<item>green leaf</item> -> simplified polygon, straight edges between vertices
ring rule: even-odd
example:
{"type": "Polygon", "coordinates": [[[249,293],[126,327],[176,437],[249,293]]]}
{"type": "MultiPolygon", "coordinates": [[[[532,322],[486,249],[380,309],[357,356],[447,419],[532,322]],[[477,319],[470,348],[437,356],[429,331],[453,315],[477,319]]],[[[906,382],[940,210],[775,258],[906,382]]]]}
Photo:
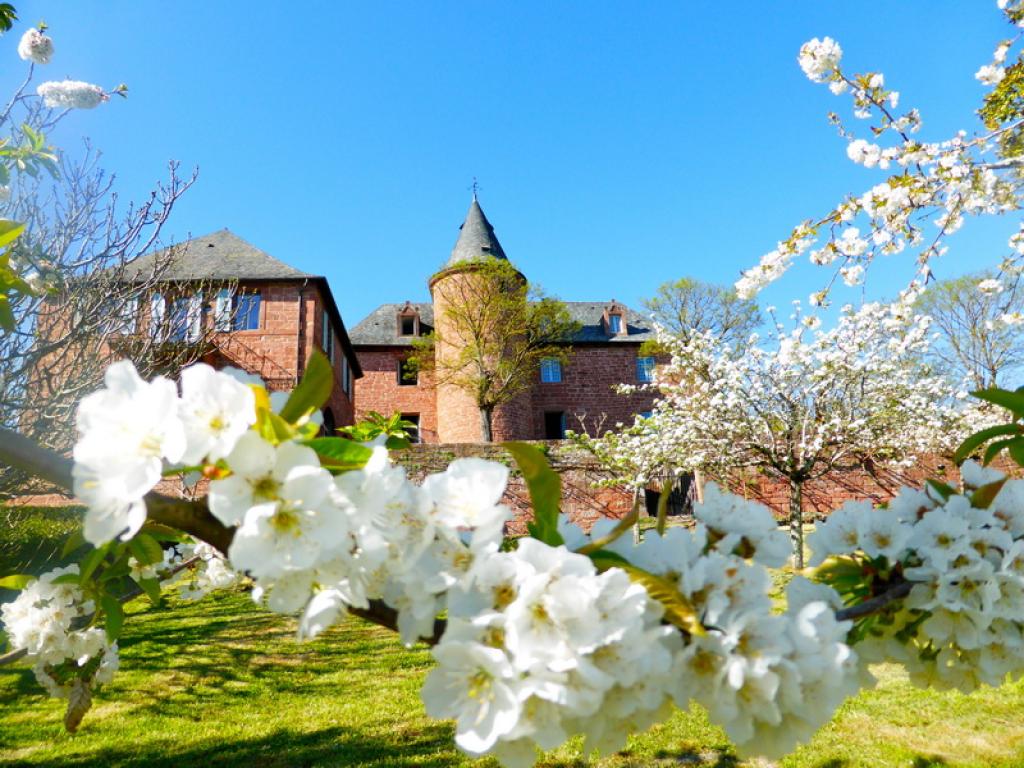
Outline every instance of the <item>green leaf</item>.
{"type": "Polygon", "coordinates": [[[124,614],[122,606],[118,599],[113,596],[105,593],[100,599],[101,604],[105,617],[105,626],[107,637],[110,642],[116,641],[120,635],[124,620],[124,614]]]}
{"type": "Polygon", "coordinates": [[[406,438],[393,435],[388,437],[385,443],[385,447],[390,450],[405,450],[411,447],[411,442],[406,438]]]}
{"type": "Polygon", "coordinates": [[[8,245],[18,238],[25,229],[25,224],[6,219],[0,219],[0,247],[4,247],[8,245]]]}
{"type": "Polygon", "coordinates": [[[354,441],[338,437],[323,437],[305,441],[301,444],[311,447],[318,455],[324,467],[329,469],[346,471],[362,469],[373,453],[371,448],[354,441]]]}
{"type": "Polygon", "coordinates": [[[27,574],[12,574],[0,579],[0,588],[15,590],[19,590],[23,589],[36,578],[27,574]]]}
{"type": "Polygon", "coordinates": [[[982,486],[975,490],[970,499],[972,507],[980,509],[987,509],[1009,478],[1004,478],[997,481],[982,486]]]}
{"type": "Polygon", "coordinates": [[[1018,418],[1024,417],[1024,393],[995,388],[973,391],[971,394],[978,398],[1005,408],[1011,411],[1018,418]]]}
{"type": "Polygon", "coordinates": [[[629,561],[619,554],[609,550],[599,549],[591,552],[587,555],[592,561],[597,569],[602,572],[614,567],[621,567],[625,564],[628,565],[629,561]]]}
{"type": "Polygon", "coordinates": [[[82,529],[78,529],[69,535],[62,548],[61,555],[62,558],[66,557],[73,552],[85,545],[84,533],[82,529]]]}
{"type": "Polygon", "coordinates": [[[267,411],[260,411],[258,422],[259,432],[262,437],[275,444],[289,440],[295,435],[295,429],[290,424],[277,414],[267,411]]]}
{"type": "Polygon", "coordinates": [[[88,580],[96,569],[104,559],[107,553],[109,545],[104,545],[99,548],[93,550],[87,553],[81,562],[80,567],[80,575],[79,582],[83,584],[88,580]]]}
{"type": "Polygon", "coordinates": [[[694,607],[684,595],[668,580],[628,563],[619,566],[630,576],[631,580],[644,586],[651,598],[661,603],[665,611],[664,619],[692,636],[704,636],[707,632],[701,623],[694,607]]]}
{"type": "Polygon", "coordinates": [[[51,580],[51,584],[74,584],[76,585],[80,583],[80,578],[79,574],[73,573],[65,573],[51,580]]]}
{"type": "Polygon", "coordinates": [[[961,463],[979,447],[993,438],[1004,435],[1016,435],[1022,432],[1021,426],[1017,424],[1005,424],[988,428],[971,435],[960,445],[954,456],[954,460],[957,464],[961,463]]]}
{"type": "Polygon", "coordinates": [[[927,479],[926,484],[941,497],[943,501],[948,500],[951,496],[956,495],[956,490],[944,482],[934,479],[927,479]]]}
{"type": "Polygon", "coordinates": [[[502,445],[513,457],[523,476],[529,490],[534,513],[534,522],[528,525],[528,530],[532,536],[552,546],[564,545],[564,540],[557,530],[559,509],[561,498],[561,477],[551,469],[543,452],[535,446],[520,442],[507,442],[502,445]]]}
{"type": "Polygon", "coordinates": [[[1017,437],[1013,439],[1007,447],[1011,458],[1019,466],[1024,467],[1024,438],[1017,437]]]}
{"type": "Polygon", "coordinates": [[[987,465],[1001,452],[1019,440],[1019,438],[1009,438],[997,441],[990,444],[987,448],[983,456],[983,464],[987,465]]]}
{"type": "Polygon", "coordinates": [[[137,581],[138,586],[143,590],[147,597],[154,606],[160,604],[162,596],[160,581],[156,578],[142,578],[137,581]]]}
{"type": "Polygon", "coordinates": [[[316,349],[310,357],[305,371],[301,380],[286,402],[280,413],[281,418],[290,423],[294,423],[310,413],[322,407],[330,397],[334,384],[333,368],[327,357],[316,349]]]}
{"type": "Polygon", "coordinates": [[[9,332],[13,330],[15,325],[15,320],[13,312],[10,305],[10,300],[6,294],[0,293],[0,328],[9,332]]]}
{"type": "Polygon", "coordinates": [[[163,550],[158,541],[146,533],[140,532],[128,542],[128,546],[137,561],[142,565],[152,565],[163,561],[163,550]]]}

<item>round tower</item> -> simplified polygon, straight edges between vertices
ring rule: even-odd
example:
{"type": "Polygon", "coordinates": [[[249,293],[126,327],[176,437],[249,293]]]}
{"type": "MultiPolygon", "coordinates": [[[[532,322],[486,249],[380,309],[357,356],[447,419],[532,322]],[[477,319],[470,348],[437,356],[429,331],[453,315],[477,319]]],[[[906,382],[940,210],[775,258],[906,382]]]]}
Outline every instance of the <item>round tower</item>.
{"type": "MultiPolygon", "coordinates": [[[[448,262],[429,281],[434,313],[434,325],[438,340],[435,348],[438,376],[436,391],[438,442],[474,443],[483,441],[483,423],[476,396],[465,384],[474,377],[472,364],[458,372],[457,365],[461,349],[472,342],[472,337],[481,331],[474,324],[473,311],[475,302],[500,290],[500,286],[483,282],[496,279],[484,267],[491,258],[509,263],[490,223],[484,214],[475,194],[448,262]]],[[[491,415],[492,441],[531,438],[529,391],[510,402],[496,407],[491,415]]],[[[486,334],[502,333],[509,330],[483,312],[479,315],[488,319],[486,334]]],[[[513,269],[513,279],[525,285],[525,277],[513,269]]]]}

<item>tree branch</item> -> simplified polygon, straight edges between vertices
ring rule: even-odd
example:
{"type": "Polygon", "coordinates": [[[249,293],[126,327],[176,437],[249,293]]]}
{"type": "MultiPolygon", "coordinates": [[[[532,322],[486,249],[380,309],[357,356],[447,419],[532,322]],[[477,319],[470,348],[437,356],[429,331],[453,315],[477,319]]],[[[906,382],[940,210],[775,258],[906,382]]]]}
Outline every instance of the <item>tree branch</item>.
{"type": "Polygon", "coordinates": [[[856,620],[876,613],[891,603],[906,597],[914,586],[914,582],[906,581],[897,584],[881,594],[857,604],[837,611],[836,616],[836,621],[856,620]]]}
{"type": "MultiPolygon", "coordinates": [[[[236,529],[225,526],[211,514],[204,500],[191,500],[171,497],[151,491],[145,498],[148,519],[178,529],[212,545],[223,553],[227,553],[236,529]]],[[[68,491],[73,491],[72,461],[38,445],[12,430],[0,427],[0,462],[42,478],[68,491]]],[[[397,611],[380,600],[371,600],[368,609],[350,607],[348,612],[393,631],[397,631],[397,611]]],[[[430,645],[437,644],[447,625],[444,620],[436,620],[432,637],[422,639],[430,645]]]]}

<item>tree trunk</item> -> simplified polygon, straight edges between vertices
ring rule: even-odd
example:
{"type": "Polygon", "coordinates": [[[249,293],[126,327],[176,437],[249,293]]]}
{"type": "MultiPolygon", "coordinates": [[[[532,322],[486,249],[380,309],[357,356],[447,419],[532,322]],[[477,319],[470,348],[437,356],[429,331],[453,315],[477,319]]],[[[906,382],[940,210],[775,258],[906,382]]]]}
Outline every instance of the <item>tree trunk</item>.
{"type": "Polygon", "coordinates": [[[703,504],[704,502],[704,487],[705,483],[704,474],[701,470],[695,470],[693,474],[697,500],[698,503],[703,504]]]}
{"type": "Polygon", "coordinates": [[[492,442],[492,427],[493,407],[480,407],[481,433],[481,438],[483,442],[492,442]]]}
{"type": "Polygon", "coordinates": [[[803,481],[791,477],[789,480],[790,490],[789,513],[790,534],[793,545],[794,555],[794,567],[799,570],[804,568],[803,527],[802,500],[802,489],[803,481]]]}

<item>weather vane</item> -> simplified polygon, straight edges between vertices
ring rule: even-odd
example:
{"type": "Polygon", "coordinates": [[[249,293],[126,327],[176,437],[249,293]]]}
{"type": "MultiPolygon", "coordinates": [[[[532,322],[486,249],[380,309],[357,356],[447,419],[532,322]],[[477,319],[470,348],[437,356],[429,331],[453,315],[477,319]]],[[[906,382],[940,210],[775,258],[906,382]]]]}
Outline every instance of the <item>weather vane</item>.
{"type": "Polygon", "coordinates": [[[470,188],[472,192],[474,201],[475,199],[476,201],[478,192],[481,188],[479,184],[476,177],[474,175],[472,184],[470,188]]]}

